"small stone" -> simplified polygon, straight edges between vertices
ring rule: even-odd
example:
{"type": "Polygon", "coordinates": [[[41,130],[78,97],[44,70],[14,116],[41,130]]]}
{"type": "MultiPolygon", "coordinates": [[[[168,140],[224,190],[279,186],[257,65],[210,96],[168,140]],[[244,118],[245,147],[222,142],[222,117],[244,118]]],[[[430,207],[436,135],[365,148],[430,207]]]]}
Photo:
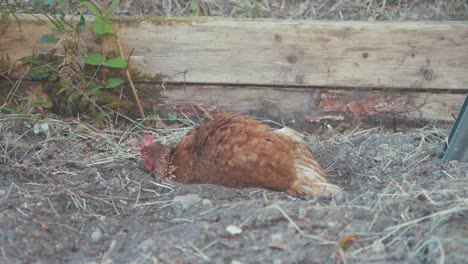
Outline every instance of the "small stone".
{"type": "Polygon", "coordinates": [[[98,227],[91,235],[92,240],[96,242],[97,241],[102,237],[102,233],[100,229],[98,227]]]}
{"type": "Polygon", "coordinates": [[[372,249],[376,252],[384,252],[385,250],[385,246],[382,242],[378,241],[374,241],[374,243],[372,245],[372,249]]]}
{"type": "Polygon", "coordinates": [[[402,144],[400,149],[402,150],[400,151],[406,152],[410,152],[414,150],[415,146],[413,144],[409,143],[404,143],[406,144],[402,144]]]}
{"type": "Polygon", "coordinates": [[[373,161],[381,162],[383,159],[384,158],[380,155],[376,155],[373,159],[375,160],[373,161]]]}
{"type": "Polygon", "coordinates": [[[172,202],[173,204],[181,206],[184,209],[188,209],[192,207],[194,205],[201,202],[202,200],[198,195],[194,194],[190,194],[188,195],[178,196],[174,197],[172,202]]]}
{"type": "Polygon", "coordinates": [[[49,127],[48,123],[40,121],[39,121],[35,123],[33,127],[33,133],[39,136],[42,135],[48,137],[49,133],[49,127]]]}
{"type": "Polygon", "coordinates": [[[283,236],[281,233],[276,233],[272,235],[271,236],[271,240],[274,242],[282,240],[283,236]]]}
{"type": "Polygon", "coordinates": [[[230,225],[226,227],[226,231],[230,233],[232,235],[236,235],[242,233],[242,229],[234,225],[230,225]]]}
{"type": "Polygon", "coordinates": [[[203,199],[202,202],[203,205],[206,206],[213,206],[213,203],[208,199],[203,199]]]}

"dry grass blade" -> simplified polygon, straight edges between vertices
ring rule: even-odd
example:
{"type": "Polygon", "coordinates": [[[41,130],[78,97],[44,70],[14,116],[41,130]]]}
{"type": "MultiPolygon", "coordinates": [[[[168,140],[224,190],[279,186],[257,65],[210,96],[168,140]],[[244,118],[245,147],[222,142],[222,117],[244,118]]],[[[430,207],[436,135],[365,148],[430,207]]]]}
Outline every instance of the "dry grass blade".
{"type": "Polygon", "coordinates": [[[190,242],[188,242],[189,246],[197,253],[197,255],[205,261],[211,261],[211,257],[210,259],[206,254],[204,254],[202,250],[201,250],[190,242]]]}
{"type": "Polygon", "coordinates": [[[429,219],[437,217],[442,217],[450,215],[455,213],[464,212],[464,211],[468,212],[468,208],[467,203],[464,203],[464,205],[456,206],[456,207],[445,210],[440,211],[429,215],[425,216],[397,225],[386,228],[386,231],[390,231],[393,232],[397,231],[402,228],[405,227],[416,224],[419,222],[429,219]]]}
{"type": "Polygon", "coordinates": [[[112,260],[110,258],[111,255],[117,244],[117,242],[116,240],[112,240],[112,241],[108,249],[103,256],[102,259],[101,263],[107,263],[107,261],[112,260]]]}

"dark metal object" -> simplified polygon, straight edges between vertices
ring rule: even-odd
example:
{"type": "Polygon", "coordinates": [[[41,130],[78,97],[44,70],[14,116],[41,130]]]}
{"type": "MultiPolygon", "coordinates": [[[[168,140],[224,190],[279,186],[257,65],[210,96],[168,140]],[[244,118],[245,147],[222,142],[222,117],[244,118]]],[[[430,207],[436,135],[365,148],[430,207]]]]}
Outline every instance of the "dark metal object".
{"type": "Polygon", "coordinates": [[[445,152],[443,158],[443,162],[448,162],[452,160],[457,160],[460,162],[468,162],[468,96],[467,96],[454,125],[448,138],[448,142],[445,148],[445,152]]]}

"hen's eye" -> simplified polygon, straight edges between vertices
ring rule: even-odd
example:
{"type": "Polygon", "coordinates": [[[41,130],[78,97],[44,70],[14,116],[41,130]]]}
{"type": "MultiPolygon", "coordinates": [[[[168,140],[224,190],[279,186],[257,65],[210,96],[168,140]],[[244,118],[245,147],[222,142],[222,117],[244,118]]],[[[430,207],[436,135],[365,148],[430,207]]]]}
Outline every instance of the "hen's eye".
{"type": "Polygon", "coordinates": [[[143,156],[146,158],[148,158],[149,154],[147,152],[143,152],[143,156]]]}

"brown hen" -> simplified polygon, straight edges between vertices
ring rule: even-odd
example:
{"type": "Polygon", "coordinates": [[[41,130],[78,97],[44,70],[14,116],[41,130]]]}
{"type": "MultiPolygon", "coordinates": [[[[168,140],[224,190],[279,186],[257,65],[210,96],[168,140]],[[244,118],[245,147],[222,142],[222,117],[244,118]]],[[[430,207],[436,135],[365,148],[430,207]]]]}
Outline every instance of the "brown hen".
{"type": "Polygon", "coordinates": [[[203,126],[195,128],[188,133],[175,147],[166,146],[158,142],[153,143],[151,137],[145,136],[141,145],[141,157],[147,169],[153,172],[157,178],[191,184],[201,183],[215,184],[234,188],[259,187],[279,191],[285,191],[292,196],[307,196],[340,194],[341,190],[338,186],[328,183],[323,171],[304,142],[301,134],[287,127],[277,130],[273,130],[268,126],[246,116],[234,114],[221,114],[203,126]]]}

